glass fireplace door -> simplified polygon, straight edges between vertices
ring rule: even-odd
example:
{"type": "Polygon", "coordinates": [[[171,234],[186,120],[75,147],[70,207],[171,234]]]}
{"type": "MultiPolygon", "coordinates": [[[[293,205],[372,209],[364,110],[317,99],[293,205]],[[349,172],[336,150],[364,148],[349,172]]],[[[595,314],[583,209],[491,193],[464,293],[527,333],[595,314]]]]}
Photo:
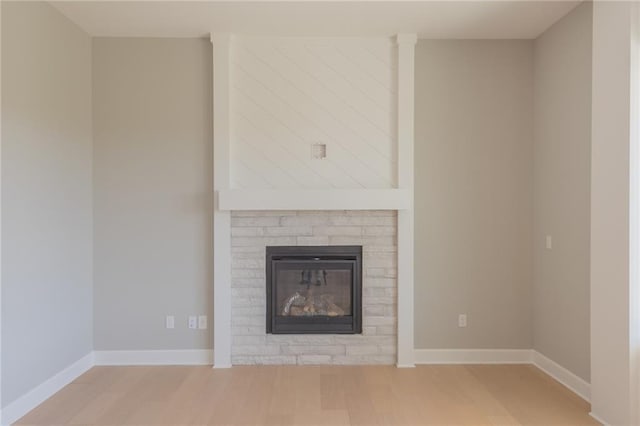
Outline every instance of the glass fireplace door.
{"type": "Polygon", "coordinates": [[[271,259],[267,291],[268,302],[267,317],[267,331],[273,333],[361,333],[361,315],[356,315],[361,309],[360,265],[358,259],[299,258],[284,257],[271,259]]]}

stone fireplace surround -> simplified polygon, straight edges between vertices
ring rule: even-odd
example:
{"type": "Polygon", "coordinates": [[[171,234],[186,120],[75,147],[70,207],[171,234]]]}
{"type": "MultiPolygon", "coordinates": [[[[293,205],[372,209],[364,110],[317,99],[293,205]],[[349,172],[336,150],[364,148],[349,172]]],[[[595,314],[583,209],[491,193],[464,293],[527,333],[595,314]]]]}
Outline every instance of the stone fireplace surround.
{"type": "Polygon", "coordinates": [[[397,213],[392,210],[339,210],[335,211],[232,211],[231,216],[231,361],[232,365],[257,364],[391,364],[396,363],[397,332],[397,213]],[[265,275],[265,248],[269,245],[289,246],[326,245],[363,245],[363,333],[359,335],[280,335],[266,334],[265,327],[266,294],[265,275]]]}
{"type": "MultiPolygon", "coordinates": [[[[414,308],[413,304],[414,228],[413,184],[414,180],[414,49],[417,34],[399,34],[392,38],[356,39],[356,53],[370,48],[393,55],[391,60],[366,64],[364,69],[378,71],[391,76],[391,90],[386,93],[384,102],[391,112],[391,122],[384,143],[392,165],[369,164],[378,173],[391,172],[391,180],[384,185],[366,178],[357,185],[326,182],[322,185],[308,185],[304,176],[283,164],[293,178],[267,187],[261,182],[248,184],[238,181],[237,172],[252,158],[242,154],[238,116],[247,116],[247,111],[238,110],[238,93],[233,83],[239,72],[233,54],[238,45],[234,34],[211,34],[213,49],[214,216],[213,221],[214,247],[213,267],[214,273],[214,368],[227,368],[240,363],[309,363],[313,364],[364,363],[387,363],[402,367],[414,367],[414,308]],[[320,240],[330,244],[363,245],[364,334],[344,336],[292,336],[266,335],[264,296],[266,292],[264,253],[266,245],[321,245],[320,240]],[[257,305],[233,306],[245,302],[257,305]],[[379,224],[385,221],[393,221],[394,225],[379,224]],[[238,303],[239,296],[249,299],[238,303]],[[292,227],[302,228],[293,233],[292,227]]],[[[354,47],[354,38],[331,38],[329,44],[340,50],[340,43],[354,47]]],[[[319,140],[303,125],[299,130],[305,142],[319,140]]],[[[344,170],[361,167],[361,159],[350,159],[344,170]]],[[[333,151],[327,158],[327,167],[341,157],[333,151]]],[[[260,120],[278,126],[273,118],[260,113],[260,120]]],[[[284,40],[276,37],[268,41],[268,50],[284,40]]],[[[279,136],[272,140],[262,140],[260,147],[279,142],[279,136]]],[[[330,108],[345,108],[345,103],[332,101],[330,108]]],[[[290,100],[293,107],[308,105],[304,101],[290,100]]],[[[327,91],[318,89],[311,96],[324,96],[327,91]]],[[[269,177],[272,169],[262,170],[263,180],[269,177]]],[[[369,119],[370,124],[377,122],[378,116],[374,113],[369,119]]],[[[370,116],[370,109],[358,109],[362,113],[370,116]]],[[[266,86],[279,93],[268,80],[266,86]]],[[[260,46],[253,54],[265,53],[260,46]]],[[[297,68],[286,67],[286,74],[297,68]]],[[[349,146],[351,139],[341,138],[349,146]]]]}

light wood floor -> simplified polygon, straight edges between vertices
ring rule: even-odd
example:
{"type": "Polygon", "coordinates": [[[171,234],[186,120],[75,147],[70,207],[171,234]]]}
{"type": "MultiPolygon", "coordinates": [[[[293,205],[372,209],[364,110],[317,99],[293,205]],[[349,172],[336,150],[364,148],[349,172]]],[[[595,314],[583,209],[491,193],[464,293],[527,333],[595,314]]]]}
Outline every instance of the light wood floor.
{"type": "Polygon", "coordinates": [[[589,405],[578,397],[531,365],[476,365],[472,366],[420,366],[414,369],[399,369],[390,366],[336,367],[273,366],[237,367],[226,370],[214,370],[209,367],[95,367],[20,420],[19,425],[282,425],[587,425],[599,424],[588,416],[589,405]]]}

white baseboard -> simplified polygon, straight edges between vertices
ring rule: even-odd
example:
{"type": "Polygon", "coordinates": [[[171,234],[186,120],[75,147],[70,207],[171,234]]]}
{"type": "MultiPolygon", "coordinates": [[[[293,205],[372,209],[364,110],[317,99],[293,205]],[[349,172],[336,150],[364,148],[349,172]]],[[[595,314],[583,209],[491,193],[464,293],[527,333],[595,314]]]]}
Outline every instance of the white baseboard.
{"type": "Polygon", "coordinates": [[[214,362],[213,367],[215,369],[228,369],[232,367],[232,364],[215,364],[214,362]]]}
{"type": "Polygon", "coordinates": [[[1,425],[9,425],[22,417],[78,377],[94,366],[94,354],[91,352],[85,356],[64,369],[8,405],[2,409],[1,425]]]}
{"type": "Polygon", "coordinates": [[[531,350],[525,349],[415,349],[415,363],[418,364],[527,364],[532,362],[531,350]]]}
{"type": "Polygon", "coordinates": [[[95,365],[102,366],[149,365],[213,365],[213,350],[143,350],[141,351],[95,351],[95,365]]]}
{"type": "Polygon", "coordinates": [[[533,364],[540,369],[571,390],[586,401],[590,403],[590,384],[565,368],[533,349],[533,364]]]}
{"type": "Polygon", "coordinates": [[[604,426],[609,426],[609,424],[605,422],[595,414],[593,412],[589,412],[589,415],[604,426]]]}

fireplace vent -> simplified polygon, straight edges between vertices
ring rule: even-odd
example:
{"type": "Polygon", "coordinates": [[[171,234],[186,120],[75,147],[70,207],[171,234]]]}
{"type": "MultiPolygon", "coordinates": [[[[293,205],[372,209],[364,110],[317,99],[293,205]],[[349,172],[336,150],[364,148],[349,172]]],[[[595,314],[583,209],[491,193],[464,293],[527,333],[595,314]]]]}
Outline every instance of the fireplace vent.
{"type": "Polygon", "coordinates": [[[266,248],[266,292],[267,298],[266,327],[267,333],[278,334],[360,334],[362,330],[362,246],[272,246],[266,248]]]}

